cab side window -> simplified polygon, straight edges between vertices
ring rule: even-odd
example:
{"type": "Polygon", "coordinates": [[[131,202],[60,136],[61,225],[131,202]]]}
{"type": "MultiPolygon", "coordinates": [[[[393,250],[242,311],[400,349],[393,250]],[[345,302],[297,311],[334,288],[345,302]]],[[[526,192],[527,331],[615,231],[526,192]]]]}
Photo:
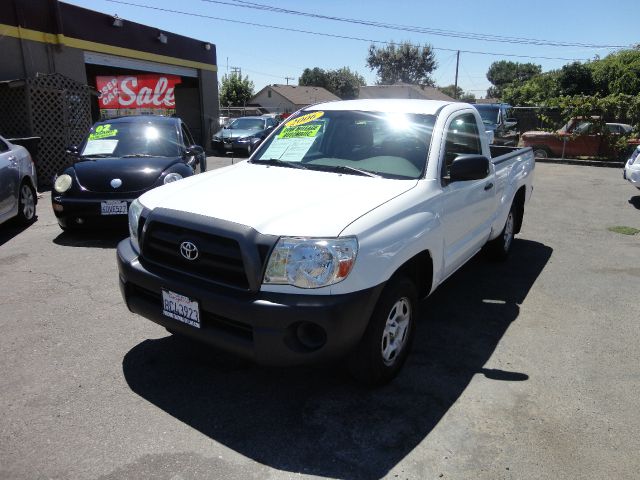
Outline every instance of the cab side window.
{"type": "Polygon", "coordinates": [[[0,138],[0,153],[1,153],[5,152],[9,150],[9,146],[3,141],[0,138]]]}
{"type": "Polygon", "coordinates": [[[187,147],[191,146],[195,144],[193,138],[190,133],[188,129],[184,123],[181,124],[182,130],[183,142],[185,142],[185,147],[187,147]]]}
{"type": "Polygon", "coordinates": [[[482,155],[482,151],[479,133],[475,116],[471,113],[465,113],[454,118],[450,123],[447,129],[445,139],[445,149],[441,175],[446,180],[449,176],[450,165],[458,155],[475,154],[482,155]]]}

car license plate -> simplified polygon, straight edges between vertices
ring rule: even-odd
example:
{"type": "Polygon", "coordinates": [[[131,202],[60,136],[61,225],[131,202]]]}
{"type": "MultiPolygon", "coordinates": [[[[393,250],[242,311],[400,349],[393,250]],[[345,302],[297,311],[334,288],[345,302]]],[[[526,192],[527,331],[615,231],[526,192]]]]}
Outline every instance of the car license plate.
{"type": "Polygon", "coordinates": [[[101,215],[126,215],[128,212],[127,201],[118,201],[110,200],[108,201],[101,201],[101,215]]]}
{"type": "Polygon", "coordinates": [[[171,291],[162,289],[163,315],[197,328],[201,328],[199,313],[199,306],[197,301],[171,291]]]}

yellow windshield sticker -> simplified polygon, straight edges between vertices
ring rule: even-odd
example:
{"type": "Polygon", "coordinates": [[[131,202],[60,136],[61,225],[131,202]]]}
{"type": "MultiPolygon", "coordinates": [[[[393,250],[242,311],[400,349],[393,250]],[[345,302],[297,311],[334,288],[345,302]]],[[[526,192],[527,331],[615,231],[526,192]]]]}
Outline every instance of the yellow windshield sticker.
{"type": "Polygon", "coordinates": [[[94,132],[89,135],[89,140],[95,140],[112,137],[118,134],[118,129],[111,129],[111,124],[106,124],[104,125],[100,125],[96,128],[94,132]]]}
{"type": "Polygon", "coordinates": [[[320,111],[316,112],[313,112],[293,119],[285,123],[285,126],[290,127],[298,126],[303,124],[308,123],[321,117],[325,114],[323,113],[325,112],[320,111]]]}
{"type": "Polygon", "coordinates": [[[287,126],[279,133],[278,138],[281,139],[293,138],[316,137],[322,126],[320,125],[303,125],[301,126],[287,126]]]}

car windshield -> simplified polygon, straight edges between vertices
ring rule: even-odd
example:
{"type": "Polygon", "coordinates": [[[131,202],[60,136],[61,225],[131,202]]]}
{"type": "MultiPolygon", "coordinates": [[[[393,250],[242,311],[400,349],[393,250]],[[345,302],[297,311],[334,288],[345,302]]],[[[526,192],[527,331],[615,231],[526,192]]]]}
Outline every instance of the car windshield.
{"type": "Polygon", "coordinates": [[[244,130],[264,130],[265,120],[261,119],[251,118],[240,118],[233,121],[227,128],[231,129],[244,130]]]}
{"type": "Polygon", "coordinates": [[[498,106],[490,105],[474,105],[478,111],[484,123],[488,125],[492,125],[497,124],[499,112],[500,110],[498,106]]]}
{"type": "Polygon", "coordinates": [[[91,130],[81,151],[81,155],[85,157],[108,157],[117,158],[148,157],[172,157],[180,155],[177,131],[173,124],[166,123],[138,122],[120,122],[114,123],[102,122],[96,124],[91,130]]]}
{"type": "Polygon", "coordinates": [[[377,176],[400,179],[413,179],[420,178],[425,169],[435,117],[431,115],[353,111],[305,111],[296,117],[288,119],[262,146],[251,161],[276,166],[289,166],[354,175],[377,176]]]}

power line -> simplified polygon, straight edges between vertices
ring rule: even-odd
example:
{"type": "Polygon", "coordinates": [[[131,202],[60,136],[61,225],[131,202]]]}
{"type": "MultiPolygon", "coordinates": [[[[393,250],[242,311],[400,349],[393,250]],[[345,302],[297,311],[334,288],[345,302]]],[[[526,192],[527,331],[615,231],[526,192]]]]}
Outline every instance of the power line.
{"type": "MultiPolygon", "coordinates": [[[[361,41],[370,43],[390,45],[397,45],[397,42],[384,41],[372,39],[304,30],[257,23],[219,17],[202,14],[181,11],[153,6],[133,3],[120,0],[107,0],[108,2],[177,14],[246,25],[292,32],[342,39],[361,41]]],[[[585,61],[589,59],[557,57],[538,56],[493,52],[477,51],[431,46],[432,49],[437,50],[455,52],[459,51],[463,53],[482,55],[506,57],[518,58],[537,59],[570,61],[585,61]]],[[[421,45],[412,45],[419,47],[421,45]]]]}
{"type": "Polygon", "coordinates": [[[450,37],[492,42],[513,43],[542,46],[565,47],[576,47],[600,49],[626,48],[626,45],[607,45],[573,42],[564,42],[540,39],[504,36],[500,35],[457,31],[424,27],[394,24],[360,19],[332,16],[283,8],[242,0],[225,1],[221,0],[201,0],[205,2],[231,6],[307,17],[375,27],[379,28],[450,37]]]}

